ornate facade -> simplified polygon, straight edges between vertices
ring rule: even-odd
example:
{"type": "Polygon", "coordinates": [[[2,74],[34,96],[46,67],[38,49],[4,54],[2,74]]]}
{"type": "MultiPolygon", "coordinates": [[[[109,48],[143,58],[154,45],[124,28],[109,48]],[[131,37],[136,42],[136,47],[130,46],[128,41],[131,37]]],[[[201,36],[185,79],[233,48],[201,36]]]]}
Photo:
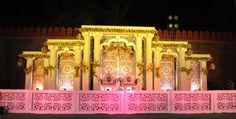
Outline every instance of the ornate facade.
{"type": "Polygon", "coordinates": [[[211,59],[210,54],[192,54],[191,45],[184,41],[160,41],[155,27],[141,27],[119,26],[104,26],[82,25],[76,38],[74,39],[47,39],[41,51],[24,51],[19,55],[27,60],[25,85],[25,89],[42,90],[48,89],[69,90],[141,90],[207,90],[207,71],[206,62],[211,59]]]}

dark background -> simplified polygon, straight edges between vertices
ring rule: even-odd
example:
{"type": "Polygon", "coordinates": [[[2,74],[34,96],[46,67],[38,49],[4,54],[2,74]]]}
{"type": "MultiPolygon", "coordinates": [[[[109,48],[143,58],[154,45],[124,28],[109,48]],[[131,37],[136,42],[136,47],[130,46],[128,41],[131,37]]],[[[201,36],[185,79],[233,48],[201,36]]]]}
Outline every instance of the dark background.
{"type": "Polygon", "coordinates": [[[1,20],[0,25],[3,26],[59,26],[70,27],[79,26],[83,24],[102,25],[126,25],[149,26],[154,26],[158,28],[164,29],[166,28],[167,16],[170,14],[177,14],[180,19],[180,29],[205,30],[235,30],[235,26],[236,16],[235,12],[236,10],[235,6],[236,4],[235,0],[1,0],[0,5],[0,16],[1,20]]]}
{"type": "MultiPolygon", "coordinates": [[[[153,26],[157,29],[167,29],[167,18],[170,14],[179,16],[180,31],[181,30],[224,31],[235,32],[236,28],[236,14],[235,0],[0,0],[0,28],[9,27],[80,27],[80,25],[118,25],[141,26],[153,26]]],[[[0,88],[24,88],[24,73],[23,69],[18,69],[16,63],[20,52],[26,50],[39,50],[46,39],[41,39],[13,38],[9,39],[0,37],[0,88]]],[[[217,69],[209,72],[210,77],[207,78],[214,81],[213,85],[214,89],[222,89],[223,82],[230,79],[236,83],[236,71],[235,69],[236,65],[235,61],[236,57],[236,38],[235,41],[217,42],[196,42],[191,43],[193,47],[194,53],[211,53],[217,66],[217,69]]]]}

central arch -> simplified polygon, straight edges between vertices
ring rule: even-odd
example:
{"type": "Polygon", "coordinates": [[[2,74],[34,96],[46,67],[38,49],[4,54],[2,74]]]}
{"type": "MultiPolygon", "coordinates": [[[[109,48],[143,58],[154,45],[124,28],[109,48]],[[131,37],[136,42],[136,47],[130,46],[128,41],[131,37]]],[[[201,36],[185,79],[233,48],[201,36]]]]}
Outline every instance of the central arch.
{"type": "Polygon", "coordinates": [[[102,83],[110,84],[114,84],[117,82],[116,81],[120,80],[122,84],[134,84],[135,80],[135,65],[136,63],[135,58],[135,54],[134,47],[123,40],[118,40],[120,41],[114,40],[109,41],[111,42],[102,45],[101,62],[101,73],[100,77],[102,78],[104,82],[102,83]]]}

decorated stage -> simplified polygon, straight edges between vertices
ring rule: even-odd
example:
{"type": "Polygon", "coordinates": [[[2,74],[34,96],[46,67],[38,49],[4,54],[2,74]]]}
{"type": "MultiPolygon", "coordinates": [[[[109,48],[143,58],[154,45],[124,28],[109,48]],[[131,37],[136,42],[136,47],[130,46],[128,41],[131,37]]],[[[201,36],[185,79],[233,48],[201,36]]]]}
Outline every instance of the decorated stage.
{"type": "Polygon", "coordinates": [[[93,114],[97,113],[108,114],[125,114],[148,113],[212,113],[236,113],[236,90],[218,91],[220,90],[212,91],[70,91],[48,90],[0,90],[0,105],[6,107],[10,113],[26,113],[49,114],[93,114]]]}

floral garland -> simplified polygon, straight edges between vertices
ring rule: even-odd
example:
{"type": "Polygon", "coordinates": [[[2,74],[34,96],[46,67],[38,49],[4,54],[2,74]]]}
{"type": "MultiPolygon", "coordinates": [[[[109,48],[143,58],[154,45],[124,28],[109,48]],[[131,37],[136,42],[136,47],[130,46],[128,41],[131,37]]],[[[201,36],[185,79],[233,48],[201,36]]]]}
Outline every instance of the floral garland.
{"type": "Polygon", "coordinates": [[[54,66],[50,65],[46,67],[44,67],[44,70],[45,74],[49,74],[47,73],[51,70],[54,70],[56,68],[54,66]]]}
{"type": "Polygon", "coordinates": [[[100,66],[99,62],[97,61],[92,61],[94,62],[90,62],[90,63],[93,68],[91,73],[93,77],[94,76],[98,78],[98,76],[96,72],[96,68],[100,66]]]}
{"type": "Polygon", "coordinates": [[[155,67],[154,69],[154,73],[157,78],[161,77],[160,76],[160,67],[155,67]]]}
{"type": "Polygon", "coordinates": [[[106,55],[107,51],[115,50],[119,49],[117,50],[122,50],[129,53],[129,54],[133,55],[134,53],[133,49],[131,48],[133,47],[129,47],[120,45],[114,45],[108,46],[104,45],[103,48],[103,53],[105,53],[106,55]]]}
{"type": "Polygon", "coordinates": [[[138,30],[126,29],[112,28],[80,28],[80,31],[83,32],[88,32],[86,31],[93,32],[111,32],[126,33],[155,33],[158,31],[154,30],[138,30]]]}
{"type": "Polygon", "coordinates": [[[33,66],[31,65],[28,67],[24,69],[26,70],[23,70],[27,73],[25,74],[29,74],[32,70],[33,66]]]}
{"type": "Polygon", "coordinates": [[[139,72],[138,76],[142,76],[140,75],[144,74],[145,70],[144,69],[144,61],[140,62],[140,60],[137,64],[138,70],[139,68],[139,72]]]}
{"type": "Polygon", "coordinates": [[[192,72],[192,68],[181,67],[180,70],[182,72],[186,72],[187,76],[192,72]]]}
{"type": "Polygon", "coordinates": [[[152,71],[153,70],[153,66],[155,66],[151,63],[147,65],[146,71],[149,72],[147,71],[152,71]]]}
{"type": "Polygon", "coordinates": [[[205,76],[206,75],[208,74],[208,69],[204,68],[202,68],[201,70],[205,76]]]}
{"type": "Polygon", "coordinates": [[[80,67],[82,71],[88,72],[87,71],[89,70],[89,66],[87,62],[83,62],[80,67]]]}

